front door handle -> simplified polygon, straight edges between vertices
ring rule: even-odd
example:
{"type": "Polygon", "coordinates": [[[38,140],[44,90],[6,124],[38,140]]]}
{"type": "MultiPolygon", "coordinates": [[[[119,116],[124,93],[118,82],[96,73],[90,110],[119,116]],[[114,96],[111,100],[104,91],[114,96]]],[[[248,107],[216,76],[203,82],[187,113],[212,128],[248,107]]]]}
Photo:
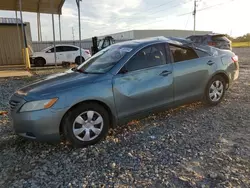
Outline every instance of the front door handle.
{"type": "Polygon", "coordinates": [[[164,72],[163,70],[160,74],[160,76],[167,76],[173,72],[166,70],[164,72]]]}
{"type": "Polygon", "coordinates": [[[215,63],[211,60],[210,60],[206,63],[211,66],[212,65],[215,63]]]}

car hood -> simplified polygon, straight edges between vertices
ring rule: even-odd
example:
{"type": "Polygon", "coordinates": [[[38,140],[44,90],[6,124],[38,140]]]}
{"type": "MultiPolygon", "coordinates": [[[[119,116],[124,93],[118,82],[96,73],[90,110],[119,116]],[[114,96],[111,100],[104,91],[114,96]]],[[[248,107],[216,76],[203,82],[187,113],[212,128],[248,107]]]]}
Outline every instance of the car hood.
{"type": "Polygon", "coordinates": [[[42,56],[46,53],[44,52],[33,52],[31,55],[31,57],[37,57],[42,56]]]}
{"type": "Polygon", "coordinates": [[[81,87],[85,85],[83,84],[94,82],[100,75],[91,74],[87,74],[76,72],[72,72],[68,71],[68,72],[51,75],[37,81],[27,86],[20,89],[16,92],[17,95],[22,96],[27,100],[34,100],[38,98],[41,99],[45,98],[49,96],[54,95],[61,94],[63,91],[72,89],[77,87],[81,87]]]}

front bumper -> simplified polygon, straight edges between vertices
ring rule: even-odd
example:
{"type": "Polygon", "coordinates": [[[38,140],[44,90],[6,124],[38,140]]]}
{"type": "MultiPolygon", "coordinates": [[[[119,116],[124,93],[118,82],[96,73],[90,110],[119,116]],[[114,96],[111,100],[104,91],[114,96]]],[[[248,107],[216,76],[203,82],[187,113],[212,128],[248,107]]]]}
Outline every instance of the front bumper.
{"type": "Polygon", "coordinates": [[[13,110],[12,108],[11,113],[14,131],[19,135],[26,138],[39,141],[46,141],[50,142],[59,141],[60,139],[60,124],[65,111],[63,110],[48,109],[29,112],[18,112],[18,111],[25,102],[23,98],[19,103],[18,107],[17,107],[13,110]]]}

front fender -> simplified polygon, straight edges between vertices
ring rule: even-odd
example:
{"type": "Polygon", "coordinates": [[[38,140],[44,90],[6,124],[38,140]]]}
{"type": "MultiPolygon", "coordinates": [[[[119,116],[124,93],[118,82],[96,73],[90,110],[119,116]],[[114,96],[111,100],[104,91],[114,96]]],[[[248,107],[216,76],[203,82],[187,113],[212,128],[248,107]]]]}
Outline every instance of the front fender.
{"type": "Polygon", "coordinates": [[[112,88],[112,84],[111,80],[104,80],[97,83],[91,83],[84,85],[84,87],[75,88],[74,90],[70,90],[65,93],[60,97],[59,102],[61,104],[56,105],[55,107],[63,108],[67,111],[77,104],[87,101],[98,101],[105,104],[110,110],[113,116],[117,117],[114,100],[112,88]]]}

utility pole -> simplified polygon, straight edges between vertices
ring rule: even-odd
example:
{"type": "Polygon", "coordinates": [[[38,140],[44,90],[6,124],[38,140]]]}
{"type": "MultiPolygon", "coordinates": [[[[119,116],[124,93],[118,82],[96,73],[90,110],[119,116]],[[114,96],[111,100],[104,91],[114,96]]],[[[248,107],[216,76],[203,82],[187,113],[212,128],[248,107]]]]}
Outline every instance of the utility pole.
{"type": "Polygon", "coordinates": [[[196,28],[196,19],[197,5],[197,0],[194,0],[194,9],[193,13],[194,19],[194,34],[195,36],[196,28]]]}
{"type": "Polygon", "coordinates": [[[82,64],[82,55],[81,40],[81,22],[80,7],[80,1],[83,1],[81,0],[76,0],[76,2],[78,10],[78,17],[79,31],[79,40],[80,54],[80,64],[82,64]]]}
{"type": "Polygon", "coordinates": [[[74,29],[72,26],[72,34],[73,42],[75,42],[74,29]]]}

